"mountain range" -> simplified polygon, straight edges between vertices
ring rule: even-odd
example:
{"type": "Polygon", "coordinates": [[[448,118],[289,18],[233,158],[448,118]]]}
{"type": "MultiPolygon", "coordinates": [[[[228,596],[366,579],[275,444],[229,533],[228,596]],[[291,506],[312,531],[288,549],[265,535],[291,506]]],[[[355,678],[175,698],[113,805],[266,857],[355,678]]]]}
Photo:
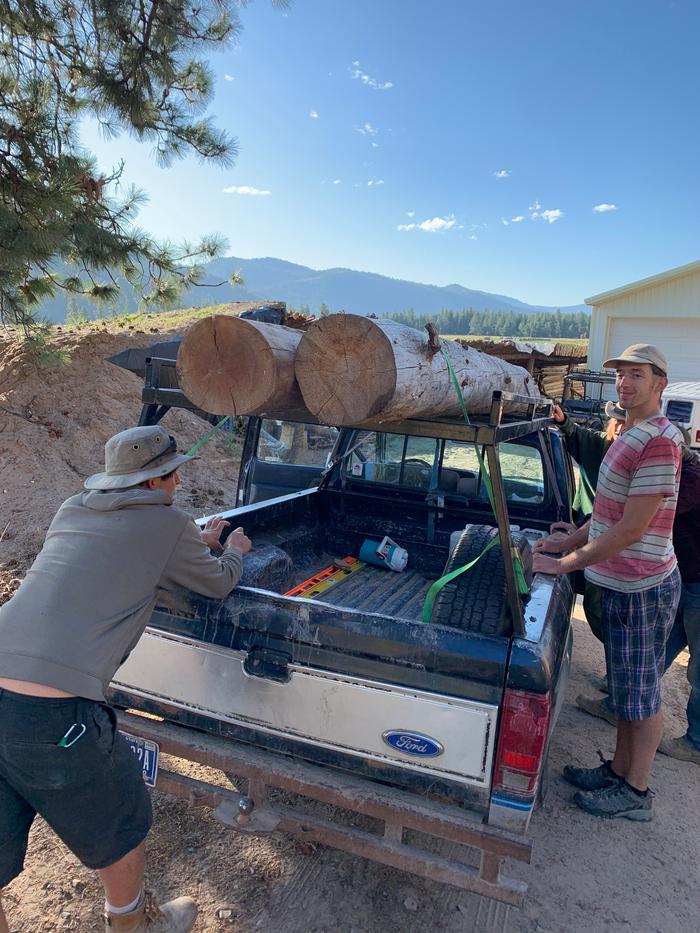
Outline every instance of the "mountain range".
{"type": "MultiPolygon", "coordinates": [[[[507,296],[471,289],[458,284],[438,286],[343,268],[317,270],[276,258],[243,259],[235,257],[214,259],[206,267],[205,283],[211,287],[195,287],[186,292],[179,304],[183,307],[216,305],[233,301],[285,301],[288,307],[298,309],[304,304],[316,314],[323,303],[330,311],[381,315],[413,308],[417,314],[430,315],[443,309],[456,310],[471,308],[478,310],[509,311],[527,314],[557,310],[556,306],[531,305],[507,296]],[[233,272],[239,272],[243,280],[242,286],[231,286],[227,281],[233,272]]],[[[40,312],[49,320],[60,322],[66,320],[67,296],[60,294],[44,304],[40,312]]],[[[139,298],[124,280],[117,307],[124,312],[136,310],[139,298]]],[[[560,307],[564,313],[590,310],[584,305],[560,307]]],[[[86,307],[86,303],[81,298],[75,302],[78,307],[86,307]]]]}

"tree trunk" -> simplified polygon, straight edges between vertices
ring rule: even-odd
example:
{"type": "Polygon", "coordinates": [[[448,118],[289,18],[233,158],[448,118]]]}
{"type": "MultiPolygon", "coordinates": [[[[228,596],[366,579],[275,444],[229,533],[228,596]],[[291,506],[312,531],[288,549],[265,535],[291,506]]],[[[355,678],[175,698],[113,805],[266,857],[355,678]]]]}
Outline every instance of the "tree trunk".
{"type": "Polygon", "coordinates": [[[282,326],[251,321],[228,315],[213,315],[198,321],[189,328],[182,341],[177,358],[177,371],[179,384],[186,396],[201,409],[212,414],[259,415],[293,415],[303,420],[312,420],[305,408],[295,379],[294,360],[302,332],[282,326]]]}
{"type": "MultiPolygon", "coordinates": [[[[370,419],[387,421],[413,417],[433,417],[461,415],[460,404],[443,355],[437,348],[438,343],[417,330],[391,321],[377,320],[351,314],[335,314],[316,320],[303,335],[297,352],[296,375],[307,408],[322,422],[334,425],[360,424],[370,419]]],[[[447,351],[462,390],[468,413],[489,412],[493,390],[499,389],[534,398],[541,397],[534,381],[525,369],[449,340],[439,339],[439,345],[447,351]]]]}

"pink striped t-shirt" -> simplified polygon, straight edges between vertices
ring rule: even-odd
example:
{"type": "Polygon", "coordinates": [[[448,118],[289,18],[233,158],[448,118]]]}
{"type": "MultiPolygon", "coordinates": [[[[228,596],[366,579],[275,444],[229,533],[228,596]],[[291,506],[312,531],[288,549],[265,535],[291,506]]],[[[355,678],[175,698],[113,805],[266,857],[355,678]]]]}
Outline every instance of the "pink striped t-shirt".
{"type": "Polygon", "coordinates": [[[665,579],[677,566],[673,548],[672,535],[681,469],[680,433],[664,416],[656,415],[625,431],[611,444],[601,465],[589,532],[589,541],[594,540],[621,520],[628,497],[642,495],[663,495],[663,500],[641,539],[618,554],[585,569],[586,578],[597,585],[621,592],[635,592],[651,588],[665,579]]]}

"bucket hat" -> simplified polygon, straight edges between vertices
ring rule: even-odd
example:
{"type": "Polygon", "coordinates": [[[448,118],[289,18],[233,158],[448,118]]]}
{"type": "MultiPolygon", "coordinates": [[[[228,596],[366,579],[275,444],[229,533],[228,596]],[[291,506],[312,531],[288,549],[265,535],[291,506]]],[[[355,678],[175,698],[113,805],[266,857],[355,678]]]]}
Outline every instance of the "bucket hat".
{"type": "Polygon", "coordinates": [[[620,406],[618,402],[607,401],[604,409],[606,417],[622,421],[626,421],[626,410],[620,406]]]}
{"type": "Polygon", "coordinates": [[[85,488],[101,490],[122,489],[137,485],[148,479],[161,477],[167,475],[192,458],[187,455],[177,453],[176,439],[160,426],[152,426],[131,428],[114,435],[105,443],[105,471],[89,476],[84,483],[85,488]]]}

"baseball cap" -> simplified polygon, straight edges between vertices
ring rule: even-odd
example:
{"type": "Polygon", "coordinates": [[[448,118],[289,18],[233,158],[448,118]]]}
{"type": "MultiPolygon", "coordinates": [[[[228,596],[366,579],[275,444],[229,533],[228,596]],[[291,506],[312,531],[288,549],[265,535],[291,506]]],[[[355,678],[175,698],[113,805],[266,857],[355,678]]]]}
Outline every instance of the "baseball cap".
{"type": "Polygon", "coordinates": [[[632,345],[627,348],[618,356],[609,359],[603,362],[603,368],[609,369],[615,368],[621,363],[643,363],[653,365],[662,370],[665,375],[668,373],[668,364],[665,355],[655,346],[642,343],[632,345]]]}
{"type": "Polygon", "coordinates": [[[145,480],[164,476],[172,472],[182,464],[190,460],[190,456],[177,453],[176,439],[160,426],[151,426],[130,428],[113,436],[105,443],[105,471],[88,477],[84,483],[85,488],[102,490],[121,489],[137,485],[145,480]]]}

